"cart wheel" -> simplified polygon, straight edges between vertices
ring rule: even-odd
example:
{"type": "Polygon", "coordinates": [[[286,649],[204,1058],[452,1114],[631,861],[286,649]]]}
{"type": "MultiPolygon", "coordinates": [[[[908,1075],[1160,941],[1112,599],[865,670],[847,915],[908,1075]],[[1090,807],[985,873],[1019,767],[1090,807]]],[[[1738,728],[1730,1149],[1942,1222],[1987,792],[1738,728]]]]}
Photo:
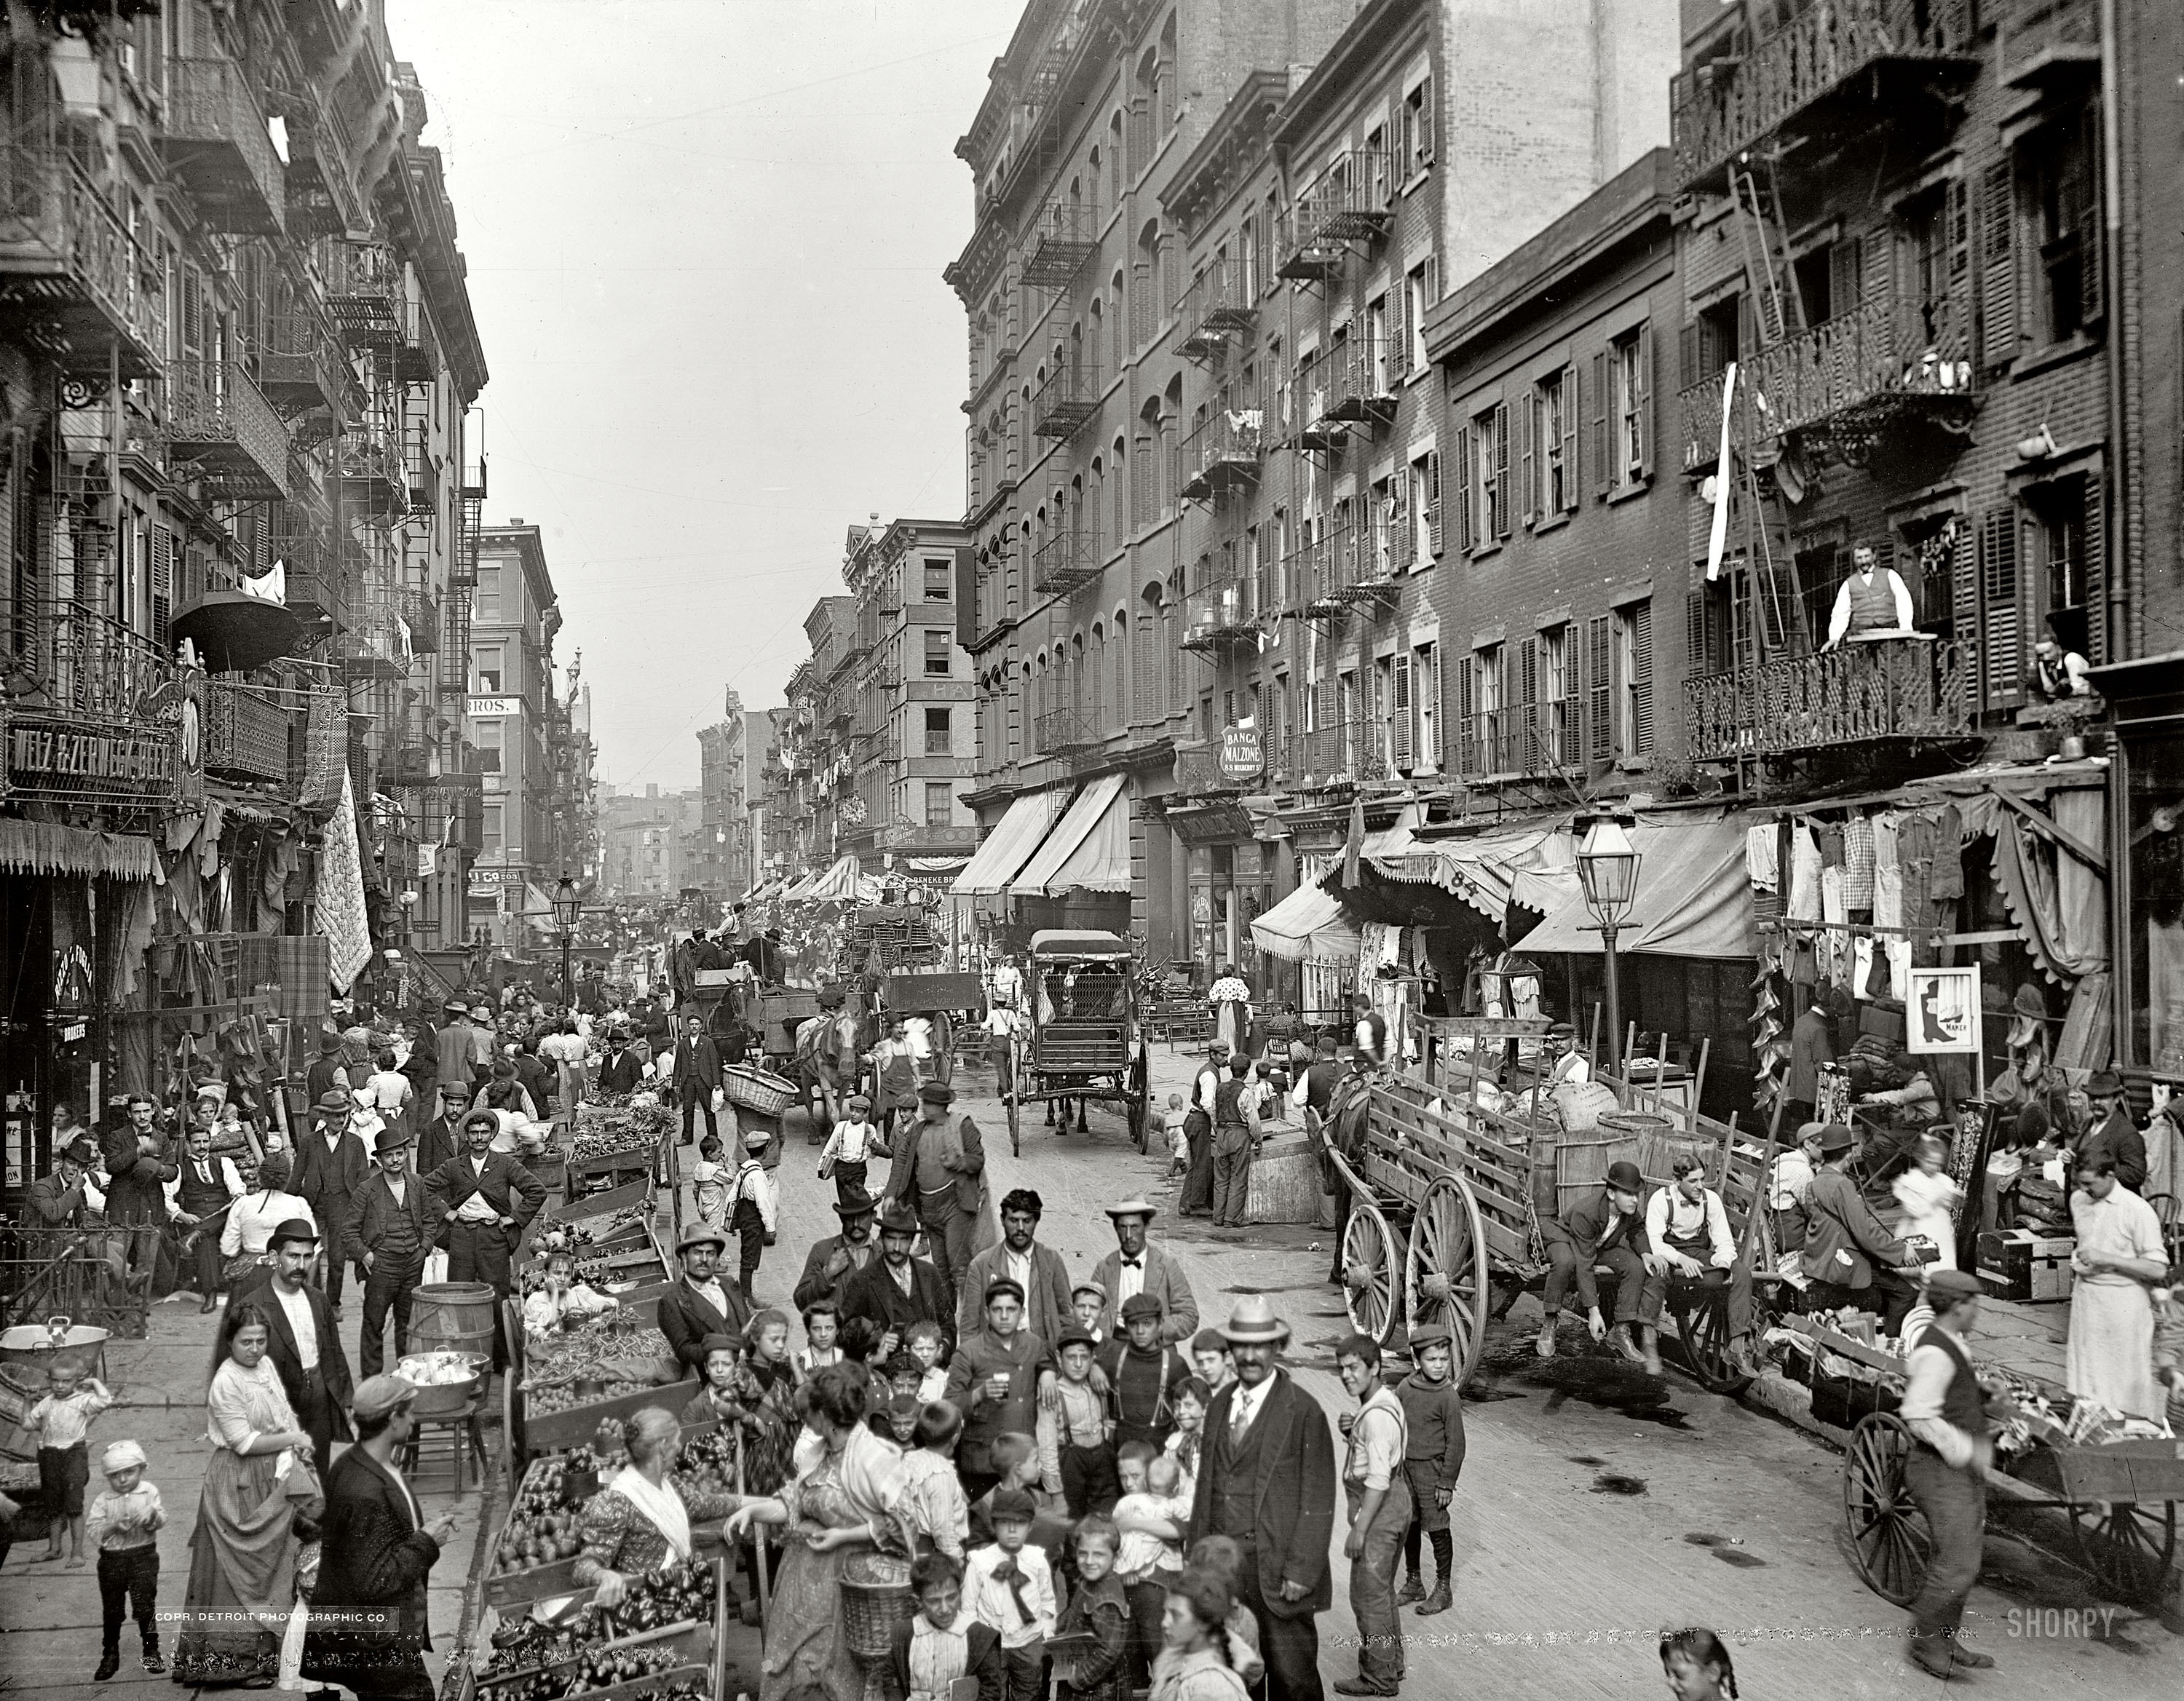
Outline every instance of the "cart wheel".
{"type": "Polygon", "coordinates": [[[1728,1315],[1725,1292],[1719,1288],[1687,1289],[1679,1283],[1671,1288],[1668,1302],[1677,1326],[1680,1354],[1694,1376],[1709,1392],[1728,1395],[1739,1394],[1752,1380],[1736,1369],[1729,1354],[1728,1315]]]}
{"type": "Polygon", "coordinates": [[[1475,1370],[1483,1350],[1486,1316],[1483,1226],[1474,1194],[1460,1178],[1444,1175],[1434,1180],[1421,1199],[1407,1238],[1405,1263],[1406,1328],[1412,1333],[1429,1326],[1446,1327],[1451,1333],[1458,1386],[1475,1370]]]}
{"type": "Polygon", "coordinates": [[[2175,1502],[2142,1503],[2072,1503],[2069,1509],[2083,1561],[2103,1595],[2131,1604],[2151,1604],[2162,1593],[2176,1550],[2176,1511],[2175,1502]]]}
{"type": "Polygon", "coordinates": [[[1875,1413],[1863,1418],[1853,1431],[1844,1465],[1843,1487],[1846,1522],[1859,1577],[1877,1594],[1897,1606],[1907,1606],[1919,1593],[1931,1559],[1932,1538],[1925,1517],[1910,1495],[1904,1480],[1904,1467],[1913,1445],[1907,1426],[1894,1414],[1875,1413]]]}
{"type": "Polygon", "coordinates": [[[1385,1342],[1398,1309],[1401,1253],[1395,1236],[1380,1209],[1369,1195],[1360,1193],[1355,1197],[1342,1240],[1345,1305],[1355,1329],[1379,1343],[1385,1342]]]}
{"type": "Polygon", "coordinates": [[[1141,1154],[1146,1152],[1150,1117],[1150,1065],[1147,1047],[1141,1042],[1134,1056],[1126,1083],[1126,1092],[1131,1131],[1137,1148],[1141,1154]]]}

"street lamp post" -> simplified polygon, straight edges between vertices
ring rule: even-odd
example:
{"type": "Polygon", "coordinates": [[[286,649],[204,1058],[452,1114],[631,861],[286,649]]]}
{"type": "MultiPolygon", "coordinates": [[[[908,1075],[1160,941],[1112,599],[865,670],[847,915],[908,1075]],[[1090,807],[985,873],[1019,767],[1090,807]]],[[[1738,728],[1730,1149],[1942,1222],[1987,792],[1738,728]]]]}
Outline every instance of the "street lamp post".
{"type": "Polygon", "coordinates": [[[1604,950],[1604,988],[1607,1031],[1607,1063],[1611,1071],[1618,1066],[1621,1035],[1616,948],[1617,933],[1630,911],[1636,891],[1641,858],[1631,842],[1626,821],[1612,816],[1595,817],[1586,828],[1576,855],[1580,880],[1588,909],[1602,937],[1604,950]]]}
{"type": "Polygon", "coordinates": [[[565,1004],[573,1006],[574,996],[571,960],[573,942],[581,910],[581,902],[571,879],[566,873],[561,876],[551,903],[554,921],[560,935],[562,956],[561,974],[565,1004]]]}

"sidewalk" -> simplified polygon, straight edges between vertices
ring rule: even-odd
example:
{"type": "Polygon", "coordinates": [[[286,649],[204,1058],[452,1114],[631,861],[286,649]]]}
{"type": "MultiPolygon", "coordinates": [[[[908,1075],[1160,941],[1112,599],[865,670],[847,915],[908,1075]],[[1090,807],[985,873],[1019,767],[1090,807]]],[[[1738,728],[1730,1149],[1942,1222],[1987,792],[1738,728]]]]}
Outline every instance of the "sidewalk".
{"type": "MultiPolygon", "coordinates": [[[[95,1421],[90,1436],[94,1473],[86,1501],[103,1486],[96,1465],[104,1444],[125,1437],[138,1440],[150,1459],[148,1478],[160,1487],[169,1520],[159,1538],[162,1651],[170,1659],[191,1565],[190,1543],[203,1477],[211,1454],[203,1402],[217,1316],[201,1315],[194,1298],[153,1306],[146,1339],[108,1343],[106,1380],[118,1403],[95,1421]]],[[[122,1694],[171,1694],[171,1679],[150,1677],[140,1668],[135,1626],[124,1625],[121,1670],[106,1684],[91,1681],[100,1653],[100,1604],[91,1557],[81,1571],[44,1561],[44,1539],[19,1529],[0,1583],[0,1670],[14,1694],[86,1701],[122,1694]]],[[[444,1467],[413,1486],[426,1520],[452,1510],[459,1529],[431,1577],[432,1668],[437,1679],[458,1637],[465,1584],[480,1539],[479,1522],[488,1493],[502,1504],[496,1421],[485,1436],[492,1466],[484,1492],[475,1484],[457,1498],[444,1467]]],[[[345,1292],[341,1335],[353,1372],[356,1365],[361,1287],[345,1292]]]]}

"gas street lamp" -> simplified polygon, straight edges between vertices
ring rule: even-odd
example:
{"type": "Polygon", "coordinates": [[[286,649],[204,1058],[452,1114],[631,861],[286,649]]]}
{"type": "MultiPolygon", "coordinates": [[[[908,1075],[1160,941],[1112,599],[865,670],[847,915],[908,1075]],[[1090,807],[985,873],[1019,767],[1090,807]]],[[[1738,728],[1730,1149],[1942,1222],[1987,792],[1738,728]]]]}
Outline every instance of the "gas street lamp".
{"type": "Polygon", "coordinates": [[[574,995],[571,961],[573,942],[581,912],[581,901],[571,877],[563,874],[550,903],[554,925],[560,933],[562,950],[561,975],[565,1004],[574,1005],[574,995]]]}
{"type": "Polygon", "coordinates": [[[1633,908],[1641,859],[1630,841],[1628,821],[1608,815],[1592,818],[1576,853],[1579,876],[1587,908],[1602,937],[1605,959],[1604,982],[1607,1033],[1607,1058],[1610,1070],[1618,1067],[1621,1032],[1616,951],[1617,933],[1633,908]]]}

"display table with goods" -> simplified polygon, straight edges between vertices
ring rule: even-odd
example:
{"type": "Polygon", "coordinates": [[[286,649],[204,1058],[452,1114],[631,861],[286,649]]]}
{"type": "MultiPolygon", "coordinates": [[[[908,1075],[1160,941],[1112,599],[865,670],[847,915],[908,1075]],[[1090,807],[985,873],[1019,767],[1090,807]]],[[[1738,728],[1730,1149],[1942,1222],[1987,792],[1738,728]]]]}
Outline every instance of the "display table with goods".
{"type": "Polygon", "coordinates": [[[567,1193],[571,1202],[655,1176],[664,1144],[673,1137],[674,1115],[652,1092],[635,1092],[626,1097],[584,1103],[577,1110],[574,1134],[565,1165],[567,1193]]]}
{"type": "Polygon", "coordinates": [[[621,1418],[653,1404],[678,1413],[696,1391],[655,1325],[618,1309],[564,1331],[549,1344],[540,1346],[525,1338],[520,1308],[510,1301],[505,1325],[512,1346],[511,1373],[505,1377],[504,1422],[512,1476],[535,1454],[573,1448],[588,1440],[603,1418],[621,1418]]]}
{"type": "MultiPolygon", "coordinates": [[[[520,1595],[488,1578],[485,1596],[499,1619],[468,1670],[468,1687],[477,1701],[564,1701],[570,1697],[655,1698],[655,1701],[719,1701],[755,1683],[757,1651],[744,1636],[727,1559],[695,1559],[629,1579],[622,1603],[607,1609],[565,1580],[556,1593],[520,1595]]],[[[546,1569],[566,1571],[573,1560],[546,1569]]]]}
{"type": "MultiPolygon", "coordinates": [[[[1994,1466],[1987,1478],[1990,1517],[2043,1512],[2065,1514],[2077,1557],[2101,1594],[2131,1604],[2151,1604],[2164,1593],[2176,1554],[2177,1499],[2184,1498],[2184,1444],[2166,1426],[2064,1395],[2002,1367],[1975,1360],[1996,1431],[1994,1466]]],[[[1878,1334],[1871,1313],[1844,1312],[1785,1318],[1769,1335],[1769,1347],[1788,1346],[1787,1373],[1813,1386],[1815,1416],[1849,1432],[1843,1470],[1844,1515],[1856,1570],[1870,1588],[1893,1604],[1907,1606],[1920,1590],[1933,1548],[1929,1528],[1905,1481],[1905,1465],[1917,1443],[1898,1411],[1907,1378],[1906,1343],[1878,1334]]],[[[2027,1536],[2042,1534],[2043,1520],[2025,1518],[2027,1536]]]]}

